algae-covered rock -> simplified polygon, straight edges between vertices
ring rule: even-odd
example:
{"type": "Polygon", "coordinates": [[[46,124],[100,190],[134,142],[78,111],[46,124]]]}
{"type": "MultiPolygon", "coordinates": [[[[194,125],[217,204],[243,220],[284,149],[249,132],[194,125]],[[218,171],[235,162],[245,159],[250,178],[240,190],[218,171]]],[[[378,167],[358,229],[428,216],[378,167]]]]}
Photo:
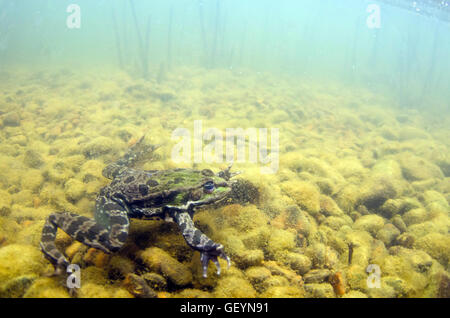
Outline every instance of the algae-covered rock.
{"type": "Polygon", "coordinates": [[[417,239],[414,243],[414,247],[417,249],[424,250],[431,256],[437,260],[443,265],[447,268],[449,266],[450,256],[450,236],[438,233],[429,233],[424,236],[417,239]]]}
{"type": "Polygon", "coordinates": [[[449,204],[443,194],[442,194],[437,191],[431,190],[429,190],[424,192],[424,193],[420,195],[420,199],[427,205],[436,204],[448,209],[449,208],[449,204]]]}
{"type": "Polygon", "coordinates": [[[27,145],[28,141],[27,137],[26,136],[22,134],[17,134],[19,135],[15,135],[9,138],[8,142],[14,145],[17,145],[25,147],[27,145]]]}
{"type": "Polygon", "coordinates": [[[348,184],[340,189],[336,195],[336,201],[340,208],[344,211],[348,213],[350,213],[356,206],[358,202],[358,195],[360,192],[360,188],[357,186],[352,184],[348,184]]]}
{"type": "Polygon", "coordinates": [[[232,190],[230,196],[233,202],[241,204],[248,204],[246,203],[256,204],[260,201],[260,194],[258,188],[249,181],[244,179],[238,179],[233,183],[232,190]]]}
{"type": "Polygon", "coordinates": [[[82,182],[76,179],[72,178],[67,181],[64,186],[65,190],[65,195],[67,199],[73,202],[75,202],[81,199],[85,193],[85,184],[82,182]]]}
{"type": "Polygon", "coordinates": [[[383,205],[387,200],[393,198],[399,194],[399,190],[395,183],[392,179],[388,178],[371,178],[362,185],[361,192],[359,200],[363,204],[369,209],[376,209],[383,205]]]}
{"type": "Polygon", "coordinates": [[[320,283],[327,282],[331,274],[331,271],[327,269],[314,269],[305,274],[303,278],[305,283],[305,284],[320,283]]]}
{"type": "Polygon", "coordinates": [[[43,277],[41,278],[37,278],[31,285],[27,290],[23,296],[23,298],[69,298],[70,296],[68,290],[59,279],[47,277],[43,277]]]}
{"type": "Polygon", "coordinates": [[[197,289],[191,289],[187,288],[189,289],[185,289],[174,295],[175,298],[183,298],[187,299],[194,298],[210,298],[212,297],[211,294],[205,291],[197,289]]]}
{"type": "Polygon", "coordinates": [[[113,255],[109,261],[107,266],[108,276],[114,279],[123,279],[125,278],[127,274],[131,273],[134,271],[135,265],[133,261],[120,255],[113,255]]]}
{"type": "Polygon", "coordinates": [[[252,266],[256,266],[261,265],[264,259],[264,255],[263,251],[258,249],[253,249],[255,250],[248,250],[244,251],[241,253],[237,254],[234,260],[240,268],[246,268],[252,266]]]}
{"type": "Polygon", "coordinates": [[[261,297],[266,298],[303,298],[305,297],[305,293],[303,289],[301,289],[297,286],[271,286],[266,289],[261,295],[261,297]]]}
{"type": "Polygon", "coordinates": [[[363,266],[367,266],[369,261],[373,238],[368,232],[360,230],[352,230],[344,234],[345,241],[352,245],[352,251],[351,264],[363,266]]]}
{"type": "Polygon", "coordinates": [[[361,178],[366,172],[366,170],[359,160],[358,158],[352,157],[350,158],[343,158],[338,161],[336,167],[339,173],[346,178],[354,177],[361,178]]]}
{"type": "Polygon", "coordinates": [[[416,208],[418,209],[413,209],[405,213],[402,217],[402,219],[405,223],[408,226],[419,223],[422,223],[426,221],[428,217],[428,211],[422,208],[416,208]]]}
{"type": "Polygon", "coordinates": [[[380,240],[387,246],[389,246],[394,242],[398,235],[400,235],[400,231],[392,224],[385,224],[383,228],[378,231],[376,235],[376,238],[380,240]]]}
{"type": "Polygon", "coordinates": [[[430,279],[431,269],[433,265],[433,261],[437,265],[439,264],[434,260],[425,252],[413,249],[404,248],[400,246],[394,246],[389,249],[389,254],[383,258],[378,260],[377,262],[382,272],[382,289],[386,282],[383,279],[391,277],[390,282],[387,287],[388,289],[393,288],[389,292],[393,294],[393,297],[416,297],[422,293],[429,283],[430,279]],[[396,281],[400,284],[398,287],[394,282],[396,281]]]}
{"type": "Polygon", "coordinates": [[[20,119],[21,121],[19,114],[16,112],[9,112],[3,116],[3,125],[6,126],[15,127],[20,126],[20,119]]]}
{"type": "Polygon", "coordinates": [[[320,199],[320,211],[323,215],[328,216],[342,216],[344,215],[342,211],[333,199],[327,196],[321,194],[320,199]]]}
{"type": "Polygon", "coordinates": [[[320,210],[320,193],[318,189],[312,184],[304,181],[287,181],[282,183],[281,187],[284,192],[295,201],[300,208],[304,209],[313,215],[317,214],[320,210]]]}
{"type": "Polygon", "coordinates": [[[222,214],[225,218],[230,227],[238,231],[246,232],[263,227],[268,224],[268,219],[266,215],[254,205],[241,206],[237,204],[228,205],[222,209],[222,214]]]}
{"type": "Polygon", "coordinates": [[[84,146],[82,151],[86,158],[90,159],[99,157],[99,156],[112,152],[114,148],[114,144],[112,140],[106,137],[98,137],[84,145],[84,146]]]}
{"type": "Polygon", "coordinates": [[[86,251],[88,252],[83,255],[83,260],[86,264],[93,265],[100,268],[104,268],[108,263],[109,261],[110,255],[103,252],[103,251],[93,248],[91,248],[86,251]]]}
{"type": "Polygon", "coordinates": [[[255,287],[261,284],[272,276],[270,270],[262,266],[255,266],[247,269],[245,272],[246,275],[249,280],[255,287]]]}
{"type": "Polygon", "coordinates": [[[121,287],[115,287],[95,284],[96,283],[82,283],[80,288],[77,292],[77,297],[80,298],[131,298],[134,296],[128,292],[125,288],[121,287]]]}
{"type": "Polygon", "coordinates": [[[347,282],[351,290],[359,290],[365,292],[368,290],[367,281],[368,275],[366,271],[366,265],[359,265],[359,264],[355,262],[356,264],[352,265],[347,268],[346,273],[347,282]]]}
{"type": "Polygon", "coordinates": [[[26,174],[21,178],[21,183],[22,189],[29,190],[33,192],[37,192],[40,188],[44,181],[44,179],[40,171],[35,169],[28,169],[26,174]]]}
{"type": "Polygon", "coordinates": [[[36,278],[38,276],[32,275],[24,275],[26,276],[21,276],[13,279],[9,281],[4,284],[0,284],[0,298],[21,298],[36,278]]]}
{"type": "Polygon", "coordinates": [[[27,275],[38,275],[44,272],[46,267],[47,263],[38,248],[28,245],[12,244],[0,248],[0,282],[6,282],[16,277],[27,275]]]}
{"type": "Polygon", "coordinates": [[[392,199],[394,198],[403,192],[404,182],[402,179],[401,170],[399,165],[396,161],[389,159],[378,162],[372,169],[370,175],[366,178],[361,186],[359,200],[359,202],[365,205],[369,209],[376,209],[382,206],[388,199],[392,199]]]}
{"type": "Polygon", "coordinates": [[[299,233],[307,237],[308,237],[314,229],[314,221],[311,216],[307,213],[301,210],[297,205],[291,205],[286,208],[286,218],[285,222],[290,225],[296,228],[299,233]]]}
{"type": "Polygon", "coordinates": [[[133,295],[138,298],[156,298],[157,296],[156,292],[148,285],[145,279],[140,276],[137,275],[132,273],[128,273],[130,274],[127,274],[123,284],[127,291],[133,295]]]}
{"type": "Polygon", "coordinates": [[[308,246],[305,253],[310,259],[312,263],[312,268],[320,268],[325,267],[330,268],[335,266],[338,262],[337,252],[333,248],[322,243],[315,242],[308,246]]]}
{"type": "Polygon", "coordinates": [[[290,231],[278,229],[273,229],[267,247],[267,251],[269,255],[274,256],[283,251],[284,250],[290,250],[294,248],[296,244],[295,243],[295,234],[290,231]]]}
{"type": "Polygon", "coordinates": [[[368,296],[364,293],[360,291],[356,290],[352,290],[342,296],[342,298],[368,298],[368,296]]]}
{"type": "Polygon", "coordinates": [[[402,247],[408,248],[412,248],[414,244],[415,240],[414,236],[409,233],[402,233],[396,238],[395,243],[397,245],[404,246],[402,247]]]}
{"type": "Polygon", "coordinates": [[[393,298],[404,297],[408,290],[409,292],[409,287],[405,283],[405,281],[397,277],[392,277],[389,276],[385,277],[381,277],[380,288],[369,288],[367,291],[368,296],[371,298],[393,298]]]}
{"type": "Polygon", "coordinates": [[[350,225],[352,224],[351,220],[352,221],[350,217],[346,216],[342,217],[332,216],[329,217],[328,216],[322,224],[336,231],[346,225],[350,225]]]}
{"type": "Polygon", "coordinates": [[[0,189],[0,217],[3,217],[8,216],[11,212],[12,197],[11,196],[8,192],[0,189]]]}
{"type": "Polygon", "coordinates": [[[98,180],[103,178],[102,173],[102,171],[105,165],[100,161],[98,160],[85,160],[80,169],[80,179],[85,183],[87,183],[98,180]]]}
{"type": "Polygon", "coordinates": [[[37,169],[41,167],[44,163],[44,161],[42,155],[36,151],[31,149],[30,149],[26,151],[24,155],[24,162],[28,167],[37,169]]]}
{"type": "Polygon", "coordinates": [[[389,199],[384,202],[384,203],[378,210],[381,214],[383,216],[387,218],[392,218],[390,217],[397,216],[402,210],[403,203],[401,200],[397,199],[389,199]]]}
{"type": "Polygon", "coordinates": [[[149,272],[142,275],[142,278],[144,278],[148,285],[153,289],[158,291],[162,291],[167,289],[167,283],[164,277],[155,273],[149,272]]]}
{"type": "Polygon", "coordinates": [[[404,126],[399,132],[399,139],[403,141],[413,139],[426,139],[430,138],[430,135],[422,129],[411,126],[404,126]]]}
{"type": "Polygon", "coordinates": [[[305,284],[304,286],[305,290],[307,293],[307,297],[318,298],[334,298],[335,294],[332,285],[325,283],[318,284],[316,283],[312,283],[310,284],[305,284]]]}
{"type": "Polygon", "coordinates": [[[437,291],[433,296],[441,298],[450,298],[450,274],[447,272],[443,273],[439,273],[436,275],[437,285],[437,291]]]}
{"type": "Polygon", "coordinates": [[[408,153],[403,153],[398,157],[402,170],[403,175],[405,179],[412,181],[424,180],[428,179],[437,178],[443,178],[444,176],[442,172],[438,166],[421,157],[408,153]]]}
{"type": "Polygon", "coordinates": [[[292,269],[298,273],[298,274],[303,275],[308,272],[311,268],[312,264],[311,260],[305,255],[300,254],[291,252],[292,253],[288,253],[285,257],[287,263],[292,269]]]}
{"type": "Polygon", "coordinates": [[[264,280],[260,286],[259,286],[261,290],[266,290],[271,287],[285,286],[289,286],[290,285],[288,280],[286,277],[279,275],[272,275],[265,280],[264,280]]]}
{"type": "Polygon", "coordinates": [[[151,247],[139,253],[139,257],[149,269],[153,271],[162,273],[162,275],[168,279],[174,284],[178,286],[183,286],[187,285],[192,282],[192,274],[189,270],[187,266],[179,262],[162,249],[155,247],[151,247]]]}
{"type": "Polygon", "coordinates": [[[396,228],[400,230],[401,233],[405,232],[407,229],[407,227],[405,223],[400,215],[397,215],[392,218],[392,223],[396,228]]]}
{"type": "Polygon", "coordinates": [[[359,218],[358,218],[354,224],[355,229],[367,231],[368,232],[375,236],[378,231],[382,229],[385,223],[384,219],[381,217],[377,215],[371,214],[373,215],[366,215],[359,218]]]}
{"type": "Polygon", "coordinates": [[[292,270],[283,266],[279,265],[277,262],[273,261],[268,261],[264,262],[263,266],[270,270],[273,276],[280,276],[287,279],[290,283],[290,284],[297,285],[301,285],[303,284],[302,277],[292,270]]]}
{"type": "Polygon", "coordinates": [[[215,297],[222,298],[255,298],[257,294],[256,291],[250,283],[245,279],[234,276],[225,276],[220,278],[215,289],[213,293],[215,297]]]}

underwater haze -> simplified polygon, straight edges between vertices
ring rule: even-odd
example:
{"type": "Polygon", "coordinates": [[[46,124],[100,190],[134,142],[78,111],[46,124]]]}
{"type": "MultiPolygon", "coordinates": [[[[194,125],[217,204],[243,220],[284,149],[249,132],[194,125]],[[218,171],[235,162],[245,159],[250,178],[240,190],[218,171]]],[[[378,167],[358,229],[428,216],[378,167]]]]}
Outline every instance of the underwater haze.
{"type": "Polygon", "coordinates": [[[447,1],[279,0],[70,0],[0,0],[0,297],[41,297],[276,298],[357,298],[450,297],[450,9],[447,1]],[[65,271],[69,263],[81,277],[65,271]],[[195,215],[188,204],[195,202],[195,215]]]}

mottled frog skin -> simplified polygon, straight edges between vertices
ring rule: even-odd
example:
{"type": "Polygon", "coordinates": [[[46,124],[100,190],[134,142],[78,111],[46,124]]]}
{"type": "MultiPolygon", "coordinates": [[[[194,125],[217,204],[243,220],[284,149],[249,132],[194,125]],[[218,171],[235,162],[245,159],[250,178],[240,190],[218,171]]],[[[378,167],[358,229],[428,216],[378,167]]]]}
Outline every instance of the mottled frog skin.
{"type": "Polygon", "coordinates": [[[223,245],[214,242],[194,226],[193,217],[196,208],[207,205],[216,203],[226,198],[231,190],[231,183],[230,178],[236,174],[230,173],[230,167],[216,175],[210,170],[179,169],[158,171],[146,171],[134,169],[133,166],[145,156],[155,151],[155,146],[145,146],[142,139],[116,162],[107,166],[102,172],[105,177],[113,180],[110,184],[102,189],[96,200],[96,205],[93,219],[68,212],[53,213],[47,219],[42,232],[40,247],[46,258],[50,260],[55,267],[55,274],[59,275],[65,271],[69,263],[65,256],[55,247],[55,240],[58,227],[76,240],[84,244],[101,250],[107,253],[117,252],[124,244],[127,238],[130,224],[129,218],[147,219],[160,218],[177,223],[188,245],[195,250],[200,251],[203,274],[206,278],[207,268],[210,260],[217,266],[217,275],[221,275],[218,257],[225,259],[229,267],[231,259],[225,254],[223,245]]]}

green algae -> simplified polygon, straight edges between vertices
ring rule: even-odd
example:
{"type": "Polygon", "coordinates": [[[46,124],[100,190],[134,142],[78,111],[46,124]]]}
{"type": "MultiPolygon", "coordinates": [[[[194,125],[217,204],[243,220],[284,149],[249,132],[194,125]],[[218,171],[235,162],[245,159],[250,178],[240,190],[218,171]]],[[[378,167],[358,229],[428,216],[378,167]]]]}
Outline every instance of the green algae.
{"type": "MultiPolygon", "coordinates": [[[[77,297],[133,297],[123,284],[129,274],[138,275],[157,291],[157,297],[336,297],[333,287],[327,280],[311,280],[316,270],[341,271],[346,278],[348,287],[343,297],[435,297],[445,294],[445,278],[449,271],[449,214],[448,157],[430,155],[429,146],[439,150],[433,153],[448,153],[448,143],[420,126],[413,127],[396,119],[402,116],[391,111],[371,111],[364,101],[374,97],[366,91],[357,108],[348,108],[355,96],[350,92],[331,110],[326,105],[335,98],[318,84],[302,84],[302,90],[308,93],[309,104],[300,106],[291,97],[280,94],[275,87],[266,84],[254,88],[252,74],[243,77],[239,87],[230,72],[205,73],[201,70],[179,70],[178,76],[191,79],[189,87],[180,88],[177,80],[166,79],[159,90],[145,82],[138,82],[124,74],[106,78],[100,74],[88,75],[85,84],[80,79],[68,84],[61,94],[37,95],[26,93],[30,99],[43,99],[45,103],[30,103],[22,113],[12,112],[0,117],[0,171],[0,297],[69,297],[68,292],[57,279],[43,277],[51,268],[38,249],[40,235],[46,216],[55,211],[65,210],[91,217],[96,195],[109,182],[102,175],[102,169],[147,131],[154,143],[162,144],[154,159],[143,164],[144,169],[192,168],[191,164],[176,164],[170,160],[172,145],[170,134],[177,127],[188,127],[200,115],[205,127],[281,127],[283,132],[280,144],[280,168],[276,175],[262,175],[258,167],[247,163],[237,164],[235,169],[243,171],[230,205],[204,209],[195,215],[195,224],[207,235],[224,246],[232,261],[230,269],[221,259],[222,275],[218,277],[212,264],[208,269],[208,279],[202,277],[199,255],[187,246],[176,226],[157,221],[132,221],[128,243],[120,253],[111,257],[103,268],[85,260],[89,249],[70,245],[71,238],[58,236],[57,244],[70,255],[71,261],[82,264],[83,282],[77,297]],[[368,264],[378,264],[381,269],[381,290],[367,288],[368,264]],[[77,100],[69,88],[84,86],[82,100],[77,100]],[[221,82],[228,94],[222,93],[212,84],[221,82]],[[277,103],[293,105],[292,110],[280,109],[277,103]],[[175,104],[182,102],[188,111],[175,104]],[[206,94],[202,88],[212,86],[206,94]]],[[[224,169],[220,164],[201,164],[201,168],[224,169]]],[[[23,79],[23,85],[40,87],[38,83],[23,79]]],[[[292,84],[281,80],[279,85],[289,91],[292,84]]]]}

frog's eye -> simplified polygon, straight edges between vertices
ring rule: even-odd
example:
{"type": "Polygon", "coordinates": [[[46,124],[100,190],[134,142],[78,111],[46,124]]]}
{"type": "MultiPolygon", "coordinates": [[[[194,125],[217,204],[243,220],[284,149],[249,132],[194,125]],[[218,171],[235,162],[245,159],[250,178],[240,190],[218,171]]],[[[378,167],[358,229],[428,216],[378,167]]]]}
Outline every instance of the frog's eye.
{"type": "Polygon", "coordinates": [[[204,192],[207,193],[211,193],[215,190],[215,186],[213,181],[210,181],[206,182],[203,186],[204,192]]]}

